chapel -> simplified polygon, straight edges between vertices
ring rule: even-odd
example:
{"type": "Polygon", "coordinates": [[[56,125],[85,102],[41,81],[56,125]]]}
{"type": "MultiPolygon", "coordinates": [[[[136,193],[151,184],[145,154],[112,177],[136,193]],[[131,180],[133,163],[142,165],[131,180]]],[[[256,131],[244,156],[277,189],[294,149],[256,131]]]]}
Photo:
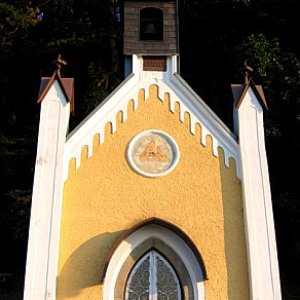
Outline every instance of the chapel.
{"type": "Polygon", "coordinates": [[[124,0],[124,41],[125,79],[106,99],[73,130],[69,133],[69,117],[74,108],[74,78],[62,78],[58,69],[51,77],[42,77],[38,101],[41,106],[32,202],[24,295],[24,300],[60,300],[64,299],[85,300],[226,300],[281,300],[281,294],[269,177],[264,135],[263,113],[267,106],[262,87],[256,84],[248,76],[243,84],[232,84],[234,129],[230,130],[180,75],[180,60],[177,4],[175,0],[124,0]]]}

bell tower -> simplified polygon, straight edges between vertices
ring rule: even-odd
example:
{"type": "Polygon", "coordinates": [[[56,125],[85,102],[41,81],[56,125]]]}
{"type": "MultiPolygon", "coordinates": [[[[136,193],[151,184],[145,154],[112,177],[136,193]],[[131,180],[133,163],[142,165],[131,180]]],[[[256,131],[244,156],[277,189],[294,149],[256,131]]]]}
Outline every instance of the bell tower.
{"type": "Polygon", "coordinates": [[[124,5],[124,33],[123,52],[125,56],[125,74],[128,75],[131,71],[132,55],[135,55],[143,57],[144,65],[144,70],[161,71],[165,71],[166,59],[167,57],[179,55],[179,47],[177,9],[176,1],[172,0],[164,1],[153,1],[149,0],[145,1],[129,0],[125,0],[124,5]]]}

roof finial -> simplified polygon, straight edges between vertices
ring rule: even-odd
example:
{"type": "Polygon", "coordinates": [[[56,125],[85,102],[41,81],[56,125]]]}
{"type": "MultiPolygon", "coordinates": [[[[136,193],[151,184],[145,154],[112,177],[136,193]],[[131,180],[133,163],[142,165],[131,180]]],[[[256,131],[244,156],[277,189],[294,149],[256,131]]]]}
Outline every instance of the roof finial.
{"type": "Polygon", "coordinates": [[[61,58],[61,54],[59,54],[57,60],[55,62],[57,69],[56,71],[58,76],[61,77],[61,71],[60,73],[62,66],[63,65],[67,65],[67,62],[61,58]]]}
{"type": "Polygon", "coordinates": [[[246,59],[244,62],[244,72],[245,84],[248,84],[250,77],[250,73],[253,72],[253,68],[248,65],[246,59]]]}

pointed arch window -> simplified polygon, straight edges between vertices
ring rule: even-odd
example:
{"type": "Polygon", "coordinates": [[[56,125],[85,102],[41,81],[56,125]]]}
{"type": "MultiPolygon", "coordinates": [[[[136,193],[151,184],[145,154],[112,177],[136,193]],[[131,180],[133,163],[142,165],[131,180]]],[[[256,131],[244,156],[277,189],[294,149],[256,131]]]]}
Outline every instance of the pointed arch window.
{"type": "Polygon", "coordinates": [[[104,275],[104,279],[103,299],[110,300],[117,300],[121,299],[130,300],[204,300],[204,281],[206,277],[205,267],[199,252],[190,239],[178,228],[169,223],[153,218],[132,229],[125,233],[116,244],[114,250],[111,255],[104,275]]]}
{"type": "Polygon", "coordinates": [[[178,277],[175,271],[169,262],[155,250],[151,250],[137,262],[131,271],[127,282],[125,300],[174,300],[181,300],[181,290],[178,277]]]}

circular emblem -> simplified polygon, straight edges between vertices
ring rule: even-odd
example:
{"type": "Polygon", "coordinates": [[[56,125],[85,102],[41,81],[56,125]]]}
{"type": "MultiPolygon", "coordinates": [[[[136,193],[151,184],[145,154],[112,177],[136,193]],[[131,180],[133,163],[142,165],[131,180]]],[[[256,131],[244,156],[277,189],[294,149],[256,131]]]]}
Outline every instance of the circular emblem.
{"type": "Polygon", "coordinates": [[[177,145],[174,139],[170,136],[164,132],[157,130],[148,130],[142,132],[134,137],[130,142],[128,146],[127,153],[128,162],[133,169],[137,172],[145,176],[150,177],[154,177],[163,176],[167,174],[172,171],[175,167],[179,159],[179,150],[177,145]]]}

